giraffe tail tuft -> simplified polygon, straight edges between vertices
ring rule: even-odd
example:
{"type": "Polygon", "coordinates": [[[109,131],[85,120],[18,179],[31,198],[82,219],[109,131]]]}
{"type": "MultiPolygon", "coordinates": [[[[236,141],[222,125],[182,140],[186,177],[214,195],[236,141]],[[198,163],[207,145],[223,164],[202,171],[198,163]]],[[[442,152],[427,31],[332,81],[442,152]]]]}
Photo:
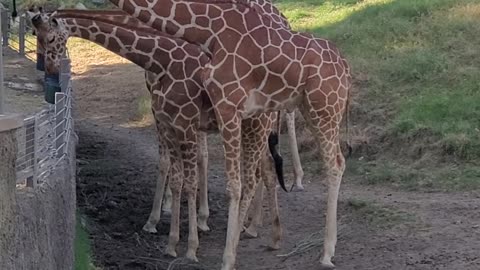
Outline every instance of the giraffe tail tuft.
{"type": "Polygon", "coordinates": [[[284,191],[288,192],[286,187],[285,184],[283,170],[283,159],[281,155],[279,153],[277,147],[279,143],[279,134],[274,131],[270,133],[268,140],[268,144],[270,152],[274,161],[276,174],[277,174],[278,181],[280,185],[284,191]]]}

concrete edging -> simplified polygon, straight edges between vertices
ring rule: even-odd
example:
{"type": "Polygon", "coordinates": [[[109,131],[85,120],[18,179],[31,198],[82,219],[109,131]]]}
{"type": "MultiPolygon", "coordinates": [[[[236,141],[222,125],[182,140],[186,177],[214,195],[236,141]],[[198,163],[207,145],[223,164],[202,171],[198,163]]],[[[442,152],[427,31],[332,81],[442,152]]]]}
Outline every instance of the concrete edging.
{"type": "Polygon", "coordinates": [[[23,121],[23,116],[19,114],[0,114],[0,132],[3,132],[19,128],[23,125],[24,119],[23,121]]]}

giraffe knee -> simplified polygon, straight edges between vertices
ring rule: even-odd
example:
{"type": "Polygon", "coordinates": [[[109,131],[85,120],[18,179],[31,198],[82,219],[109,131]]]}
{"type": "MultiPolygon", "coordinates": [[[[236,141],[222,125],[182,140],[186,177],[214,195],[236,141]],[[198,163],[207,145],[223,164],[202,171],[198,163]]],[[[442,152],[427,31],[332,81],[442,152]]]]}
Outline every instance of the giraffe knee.
{"type": "Polygon", "coordinates": [[[230,200],[234,200],[236,201],[240,200],[241,194],[241,184],[227,183],[227,192],[230,199],[230,200]]]}

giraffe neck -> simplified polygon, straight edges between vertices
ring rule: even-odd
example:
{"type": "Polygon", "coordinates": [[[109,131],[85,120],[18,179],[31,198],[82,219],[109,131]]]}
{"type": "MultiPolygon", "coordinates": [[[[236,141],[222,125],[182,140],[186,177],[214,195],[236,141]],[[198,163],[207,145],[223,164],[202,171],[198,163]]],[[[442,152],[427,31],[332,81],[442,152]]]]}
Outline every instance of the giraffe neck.
{"type": "Polygon", "coordinates": [[[80,18],[103,21],[108,23],[109,22],[136,28],[138,29],[141,28],[146,30],[147,28],[152,29],[135,18],[129,15],[123,11],[118,9],[104,10],[89,10],[67,9],[58,10],[55,14],[55,17],[64,18],[80,18]]]}
{"type": "Polygon", "coordinates": [[[185,1],[167,0],[158,0],[151,3],[145,0],[109,0],[115,5],[127,13],[138,19],[151,27],[174,36],[187,40],[188,42],[200,45],[204,51],[211,55],[217,48],[218,41],[226,38],[218,36],[226,31],[226,23],[224,18],[229,18],[229,26],[227,30],[239,33],[243,33],[255,26],[260,24],[285,29],[285,26],[275,22],[268,14],[281,13],[271,8],[273,5],[266,3],[267,1],[261,0],[261,5],[255,1],[239,0],[189,0],[185,1]],[[267,15],[263,13],[265,11],[269,12],[267,15]]]}
{"type": "Polygon", "coordinates": [[[107,49],[129,60],[148,71],[158,74],[163,74],[170,63],[171,55],[174,48],[182,48],[191,55],[198,56],[199,59],[203,59],[201,51],[198,47],[177,39],[173,39],[164,35],[157,35],[154,29],[150,32],[120,24],[115,22],[107,23],[103,21],[83,18],[63,18],[65,26],[68,32],[69,36],[79,37],[94,42],[107,49]]]}

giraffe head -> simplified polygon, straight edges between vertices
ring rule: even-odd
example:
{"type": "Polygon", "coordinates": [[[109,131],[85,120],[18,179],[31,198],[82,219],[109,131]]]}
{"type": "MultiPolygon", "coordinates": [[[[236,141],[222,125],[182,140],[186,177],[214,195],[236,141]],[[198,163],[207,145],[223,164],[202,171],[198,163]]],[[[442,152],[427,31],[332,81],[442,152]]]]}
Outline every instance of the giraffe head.
{"type": "Polygon", "coordinates": [[[67,43],[69,33],[64,24],[63,20],[54,17],[55,13],[49,14],[41,12],[30,12],[29,17],[36,33],[37,37],[37,41],[43,49],[45,54],[45,70],[46,74],[59,74],[60,61],[66,51],[66,41],[67,43]]]}

